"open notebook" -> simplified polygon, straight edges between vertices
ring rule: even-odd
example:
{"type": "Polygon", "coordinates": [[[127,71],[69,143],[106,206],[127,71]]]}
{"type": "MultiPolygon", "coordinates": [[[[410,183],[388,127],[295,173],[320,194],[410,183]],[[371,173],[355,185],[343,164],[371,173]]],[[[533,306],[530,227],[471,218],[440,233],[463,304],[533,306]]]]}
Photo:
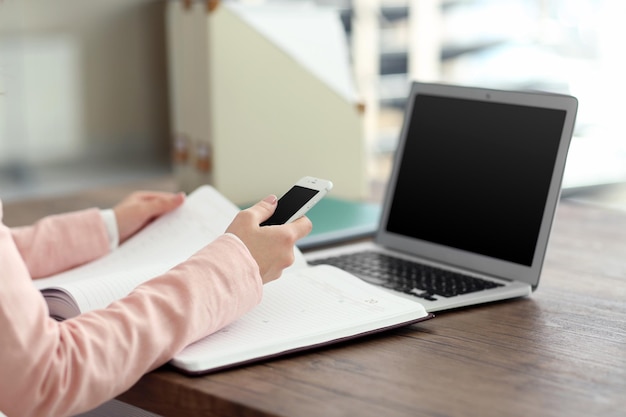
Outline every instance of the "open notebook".
{"type": "Polygon", "coordinates": [[[392,169],[384,199],[380,223],[373,242],[341,245],[329,250],[306,253],[309,264],[331,264],[339,266],[369,282],[424,305],[427,311],[436,311],[529,295],[538,285],[551,228],[560,193],[566,158],[575,123],[578,102],[574,97],[540,92],[502,91],[482,88],[413,82],[410,92],[392,169]]]}
{"type": "MultiPolygon", "coordinates": [[[[339,269],[327,266],[310,267],[297,247],[295,264],[283,272],[282,277],[265,285],[263,291],[263,300],[258,306],[230,325],[187,347],[172,359],[171,364],[183,372],[190,374],[202,374],[336,342],[424,320],[432,317],[422,306],[383,291],[339,269]]],[[[71,318],[83,312],[103,308],[132,291],[135,287],[173,267],[222,234],[239,210],[234,204],[210,186],[202,186],[188,196],[183,206],[159,218],[108,255],[91,263],[51,277],[34,281],[35,285],[41,290],[48,304],[50,315],[59,320],[71,318]]]]}

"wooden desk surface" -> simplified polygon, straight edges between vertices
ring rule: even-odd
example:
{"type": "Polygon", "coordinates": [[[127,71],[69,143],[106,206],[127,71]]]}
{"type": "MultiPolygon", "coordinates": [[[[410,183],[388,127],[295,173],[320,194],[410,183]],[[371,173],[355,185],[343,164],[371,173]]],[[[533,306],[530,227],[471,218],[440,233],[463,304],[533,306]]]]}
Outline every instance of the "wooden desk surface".
{"type": "MultiPolygon", "coordinates": [[[[186,377],[164,367],[145,376],[131,389],[118,398],[165,416],[422,416],[626,416],[626,212],[563,201],[559,206],[541,282],[532,297],[438,314],[433,320],[355,341],[202,377],[186,377]]],[[[78,196],[62,204],[63,209],[84,207],[92,198],[95,203],[116,202],[127,190],[117,190],[103,194],[78,196]]],[[[5,219],[27,219],[36,212],[26,210],[27,204],[5,204],[5,219]]],[[[46,208],[59,211],[61,207],[52,205],[46,208]]]]}

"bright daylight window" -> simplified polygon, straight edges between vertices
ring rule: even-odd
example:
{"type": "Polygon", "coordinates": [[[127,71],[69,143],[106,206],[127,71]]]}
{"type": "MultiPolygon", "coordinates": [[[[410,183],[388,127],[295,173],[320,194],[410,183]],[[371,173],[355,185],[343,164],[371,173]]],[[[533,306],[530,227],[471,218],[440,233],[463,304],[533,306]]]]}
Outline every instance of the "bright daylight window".
{"type": "MultiPolygon", "coordinates": [[[[626,2],[618,0],[466,0],[462,1],[432,0],[318,0],[318,4],[335,5],[341,10],[352,46],[360,44],[353,39],[358,36],[379,40],[378,44],[366,43],[365,51],[352,50],[353,55],[377,49],[381,61],[373,63],[379,78],[371,82],[380,83],[372,88],[378,93],[374,107],[378,106],[377,132],[373,136],[371,147],[374,162],[372,172],[374,176],[385,177],[389,166],[388,157],[393,151],[409,81],[415,79],[510,89],[534,89],[574,95],[580,100],[576,129],[568,158],[564,186],[571,189],[591,185],[626,181],[626,139],[624,135],[622,110],[626,87],[622,77],[626,72],[626,60],[621,43],[626,36],[623,18],[626,14],[626,2]],[[367,13],[375,14],[375,24],[368,28],[378,32],[377,36],[371,36],[358,21],[372,19],[367,13]]],[[[356,74],[363,73],[368,77],[372,70],[360,68],[364,60],[354,60],[356,74]]]]}

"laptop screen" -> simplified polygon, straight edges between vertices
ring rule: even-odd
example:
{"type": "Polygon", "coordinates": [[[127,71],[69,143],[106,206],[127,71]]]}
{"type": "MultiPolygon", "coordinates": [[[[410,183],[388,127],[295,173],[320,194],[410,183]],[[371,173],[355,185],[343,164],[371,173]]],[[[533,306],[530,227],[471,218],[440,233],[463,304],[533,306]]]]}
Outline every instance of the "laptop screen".
{"type": "Polygon", "coordinates": [[[387,198],[391,198],[385,228],[388,232],[529,267],[533,261],[564,128],[566,112],[561,109],[529,106],[498,102],[438,96],[425,94],[414,94],[406,115],[411,121],[404,126],[403,150],[396,160],[395,186],[387,198]]]}

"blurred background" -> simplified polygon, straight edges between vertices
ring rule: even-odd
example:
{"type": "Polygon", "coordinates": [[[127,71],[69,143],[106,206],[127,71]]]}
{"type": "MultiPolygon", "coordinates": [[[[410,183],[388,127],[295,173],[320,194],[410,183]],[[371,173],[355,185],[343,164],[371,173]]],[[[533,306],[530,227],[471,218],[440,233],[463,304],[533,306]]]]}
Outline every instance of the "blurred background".
{"type": "MultiPolygon", "coordinates": [[[[345,42],[351,74],[363,107],[363,139],[367,153],[367,179],[374,184],[385,184],[402,119],[410,80],[432,81],[499,88],[536,90],[572,94],[580,100],[576,130],[568,158],[563,195],[573,195],[608,186],[621,185],[626,181],[626,140],[621,118],[626,87],[622,80],[626,65],[621,44],[626,35],[622,19],[626,14],[626,2],[615,0],[324,0],[257,1],[230,0],[239,3],[271,3],[277,7],[303,2],[315,7],[334,10],[346,36],[336,41],[345,42]]],[[[172,126],[170,107],[165,0],[109,0],[102,2],[79,0],[5,0],[0,5],[0,190],[3,200],[62,193],[92,186],[172,174],[172,126]]]]}

